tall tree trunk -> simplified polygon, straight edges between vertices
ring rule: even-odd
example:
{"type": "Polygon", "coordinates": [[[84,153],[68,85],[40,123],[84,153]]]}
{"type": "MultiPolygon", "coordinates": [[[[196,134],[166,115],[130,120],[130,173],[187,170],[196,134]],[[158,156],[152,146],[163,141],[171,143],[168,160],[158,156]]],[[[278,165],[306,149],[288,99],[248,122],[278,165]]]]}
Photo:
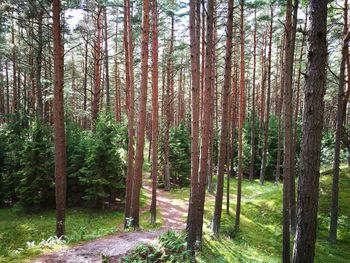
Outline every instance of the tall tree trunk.
{"type": "Polygon", "coordinates": [[[271,90],[271,61],[272,45],[273,23],[273,8],[274,7],[270,6],[270,23],[269,40],[268,59],[267,80],[267,92],[266,109],[266,113],[264,121],[264,134],[263,149],[263,153],[261,166],[260,175],[260,184],[264,184],[266,169],[267,156],[268,144],[269,119],[270,117],[270,100],[271,94],[270,96],[271,90]]]}
{"type": "Polygon", "coordinates": [[[63,82],[64,78],[64,56],[63,52],[64,48],[62,41],[61,30],[61,21],[60,17],[61,15],[60,0],[53,0],[53,7],[52,11],[53,17],[53,21],[54,67],[54,133],[55,155],[55,183],[56,205],[56,233],[57,237],[64,236],[65,228],[65,214],[66,192],[66,156],[65,135],[64,112],[63,82]]]}
{"type": "MultiPolygon", "coordinates": [[[[88,98],[87,91],[88,73],[88,47],[89,35],[87,31],[86,32],[86,37],[84,45],[84,69],[83,88],[83,108],[84,112],[83,123],[83,128],[86,129],[87,127],[87,115],[86,117],[87,109],[87,102],[88,98]]],[[[84,17],[84,22],[87,23],[86,18],[87,20],[87,15],[85,12],[84,17]]]]}
{"type": "Polygon", "coordinates": [[[144,158],[144,144],[145,138],[146,116],[147,97],[148,81],[148,62],[149,50],[148,46],[149,40],[149,0],[145,0],[143,3],[143,8],[142,33],[141,56],[141,85],[140,104],[137,134],[136,154],[135,159],[135,165],[133,182],[132,203],[132,209],[133,227],[139,227],[139,220],[140,198],[140,192],[142,176],[142,169],[144,158]]]}
{"type": "Polygon", "coordinates": [[[255,94],[256,66],[256,47],[257,43],[256,38],[257,29],[256,16],[256,8],[255,6],[254,13],[254,26],[253,43],[254,41],[253,48],[253,70],[252,91],[252,102],[251,123],[251,147],[250,166],[249,179],[253,181],[255,170],[255,119],[255,94]]]}
{"type": "Polygon", "coordinates": [[[335,243],[337,239],[337,232],[338,210],[339,188],[340,157],[341,143],[341,139],[345,114],[343,114],[343,108],[346,108],[347,101],[344,95],[345,77],[345,73],[346,61],[349,55],[349,50],[348,46],[350,37],[350,32],[348,32],[347,18],[348,14],[348,2],[349,1],[345,0],[344,5],[344,25],[343,32],[344,38],[343,43],[341,60],[339,76],[338,93],[337,103],[336,122],[335,140],[334,149],[333,169],[332,190],[331,211],[329,239],[331,243],[335,243]]]}
{"type": "Polygon", "coordinates": [[[133,190],[134,164],[134,102],[134,79],[133,56],[132,31],[131,23],[130,8],[130,0],[124,0],[124,38],[125,62],[126,74],[125,72],[126,86],[126,97],[128,117],[128,160],[127,175],[126,186],[125,209],[125,220],[124,225],[127,229],[128,225],[128,221],[131,216],[131,198],[133,190]]]}
{"type": "Polygon", "coordinates": [[[104,50],[105,51],[104,54],[105,62],[104,60],[105,66],[105,76],[106,94],[106,107],[107,111],[110,111],[110,89],[109,70],[109,66],[108,47],[108,33],[107,14],[107,7],[105,6],[103,7],[104,23],[104,41],[105,45],[104,50]]]}
{"type": "Polygon", "coordinates": [[[207,24],[206,44],[207,44],[205,52],[205,72],[203,73],[205,76],[205,81],[203,84],[203,109],[207,109],[203,113],[202,123],[201,127],[202,129],[201,133],[202,137],[200,158],[199,179],[199,189],[198,187],[199,194],[197,210],[198,217],[197,232],[197,241],[201,242],[202,240],[203,217],[204,213],[205,188],[208,164],[207,166],[208,159],[209,143],[210,121],[211,117],[210,106],[212,98],[211,96],[212,72],[212,60],[213,38],[213,0],[208,0],[208,3],[206,15],[207,21],[206,26],[207,24]]]}
{"type": "Polygon", "coordinates": [[[276,170],[275,182],[278,183],[279,181],[281,169],[281,149],[282,141],[281,137],[282,133],[281,131],[282,117],[281,119],[284,94],[284,88],[283,90],[284,84],[284,53],[283,48],[285,44],[285,34],[282,38],[281,43],[281,56],[280,65],[281,69],[280,84],[279,90],[280,90],[278,97],[276,100],[276,113],[278,125],[277,129],[278,129],[277,151],[276,170]]]}
{"type": "Polygon", "coordinates": [[[284,69],[284,101],[283,105],[284,127],[284,158],[283,163],[284,167],[283,172],[283,239],[283,262],[286,263],[290,262],[290,233],[289,229],[290,225],[290,186],[292,162],[291,156],[292,136],[292,71],[293,58],[292,49],[292,9],[293,7],[292,0],[287,0],[285,30],[286,39],[285,42],[285,54],[284,58],[285,62],[284,69]]]}
{"type": "Polygon", "coordinates": [[[189,21],[190,25],[190,41],[191,63],[191,114],[191,184],[189,206],[188,210],[187,231],[187,248],[194,254],[196,237],[196,225],[197,221],[196,214],[196,208],[198,192],[198,168],[199,164],[198,157],[199,118],[199,107],[200,77],[199,67],[200,61],[199,39],[200,37],[200,0],[191,0],[189,4],[190,6],[190,17],[189,21]]]}
{"type": "Polygon", "coordinates": [[[99,111],[100,106],[101,88],[100,89],[101,81],[101,53],[102,31],[102,7],[98,5],[97,14],[97,38],[95,43],[94,52],[94,67],[95,71],[94,84],[93,96],[92,115],[92,122],[94,123],[97,119],[99,111]]]}
{"type": "Polygon", "coordinates": [[[9,71],[8,69],[9,67],[7,59],[5,62],[5,67],[6,83],[6,114],[9,115],[10,113],[10,98],[9,81],[9,71]]]}
{"type": "Polygon", "coordinates": [[[13,94],[12,103],[13,113],[16,114],[18,110],[18,101],[17,82],[17,49],[15,41],[15,33],[14,18],[12,21],[12,29],[11,36],[13,48],[12,49],[12,74],[13,78],[12,93],[13,94]]]}
{"type": "MultiPolygon", "coordinates": [[[[290,157],[291,161],[290,180],[290,230],[292,234],[295,234],[296,228],[296,196],[295,181],[295,177],[294,168],[295,164],[293,150],[293,145],[295,133],[293,136],[293,106],[291,101],[291,107],[290,112],[287,114],[290,115],[291,121],[290,130],[291,128],[291,136],[290,157]]],[[[297,19],[299,0],[295,0],[294,2],[293,9],[293,21],[291,37],[291,57],[294,58],[295,48],[296,37],[297,19]]],[[[290,82],[293,83],[293,78],[294,74],[289,77],[291,78],[290,82]]],[[[293,66],[294,61],[293,59],[291,66],[292,67],[291,72],[293,73],[293,66]]]]}
{"type": "Polygon", "coordinates": [[[308,60],[306,84],[304,91],[304,103],[302,133],[302,139],[300,161],[300,175],[298,187],[298,206],[296,235],[294,243],[293,258],[293,263],[314,262],[318,202],[320,167],[320,152],[323,122],[324,104],[324,98],[326,82],[327,42],[326,38],[327,30],[327,0],[309,0],[310,22],[308,33],[308,60]]]}
{"type": "Polygon", "coordinates": [[[240,47],[240,56],[241,54],[240,63],[240,81],[239,104],[239,116],[238,139],[238,172],[237,195],[236,211],[235,226],[235,230],[238,231],[240,226],[241,199],[241,186],[243,178],[243,155],[242,157],[243,147],[242,137],[243,129],[243,125],[245,113],[245,47],[244,40],[245,42],[244,29],[244,0],[241,0],[240,5],[240,47]]]}
{"type": "Polygon", "coordinates": [[[44,12],[45,11],[41,10],[38,12],[38,16],[37,43],[36,51],[35,64],[35,81],[37,100],[37,116],[40,118],[44,117],[43,116],[43,107],[42,86],[41,79],[42,71],[42,67],[43,39],[43,18],[44,12]]]}
{"type": "Polygon", "coordinates": [[[212,79],[211,86],[211,95],[212,99],[210,101],[211,121],[210,126],[209,137],[208,169],[207,173],[208,177],[207,182],[207,188],[209,193],[213,193],[213,182],[212,182],[214,166],[214,124],[215,104],[215,100],[216,74],[215,75],[216,69],[216,52],[217,30],[216,26],[217,24],[216,14],[217,14],[216,0],[213,0],[213,32],[212,36],[213,40],[212,45],[212,64],[211,81],[212,79]]]}
{"type": "Polygon", "coordinates": [[[226,158],[226,150],[228,122],[228,101],[230,90],[231,78],[232,62],[232,45],[233,17],[234,1],[230,0],[228,3],[227,26],[226,35],[227,33],[226,43],[225,64],[224,83],[222,91],[223,96],[222,101],[222,114],[221,129],[219,150],[218,163],[217,187],[216,191],[214,213],[212,225],[212,230],[215,237],[219,236],[220,231],[221,217],[222,211],[223,191],[224,177],[226,158]]]}
{"type": "Polygon", "coordinates": [[[151,223],[154,224],[156,223],[156,203],[157,199],[156,194],[157,186],[158,164],[158,117],[158,40],[157,21],[158,17],[157,10],[157,0],[153,0],[152,7],[152,136],[151,142],[152,148],[151,154],[152,166],[152,191],[151,214],[151,223]]]}
{"type": "Polygon", "coordinates": [[[118,59],[118,19],[116,19],[116,29],[115,36],[116,34],[115,51],[115,57],[114,76],[115,96],[115,118],[117,122],[121,122],[121,101],[120,82],[119,76],[118,59]]]}
{"type": "Polygon", "coordinates": [[[3,122],[5,122],[5,118],[3,116],[5,116],[5,88],[3,76],[2,59],[0,56],[0,117],[0,123],[3,122]]]}
{"type": "MultiPolygon", "coordinates": [[[[265,110],[265,93],[266,93],[265,89],[266,73],[265,63],[266,43],[266,35],[267,34],[263,33],[262,41],[261,56],[261,83],[260,102],[260,121],[259,125],[260,129],[263,129],[264,124],[265,110]]],[[[260,150],[259,153],[260,155],[260,150]]]]}
{"type": "Polygon", "coordinates": [[[163,170],[163,175],[164,187],[165,191],[170,191],[170,173],[169,152],[170,128],[173,123],[174,116],[173,107],[174,92],[173,81],[174,78],[173,73],[173,60],[172,56],[173,52],[174,30],[174,17],[172,14],[171,21],[171,35],[169,45],[169,52],[167,62],[167,83],[165,93],[166,91],[165,98],[165,130],[163,150],[164,159],[163,170]]]}

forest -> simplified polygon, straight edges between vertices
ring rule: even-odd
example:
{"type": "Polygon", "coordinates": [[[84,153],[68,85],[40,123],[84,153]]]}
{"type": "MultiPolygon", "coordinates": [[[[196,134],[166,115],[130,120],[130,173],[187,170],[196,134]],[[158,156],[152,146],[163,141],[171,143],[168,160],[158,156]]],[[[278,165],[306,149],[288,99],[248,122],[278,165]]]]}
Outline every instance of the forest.
{"type": "Polygon", "coordinates": [[[348,0],[52,0],[0,0],[0,263],[15,262],[126,262],[221,262],[350,263],[350,69],[349,43],[350,39],[348,0]]]}

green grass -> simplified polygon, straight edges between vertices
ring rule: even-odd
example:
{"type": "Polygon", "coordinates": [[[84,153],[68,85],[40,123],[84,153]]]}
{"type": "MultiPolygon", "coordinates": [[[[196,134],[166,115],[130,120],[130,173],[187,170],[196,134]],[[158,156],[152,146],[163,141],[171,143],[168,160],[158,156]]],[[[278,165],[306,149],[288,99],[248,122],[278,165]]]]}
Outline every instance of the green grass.
{"type": "MultiPolygon", "coordinates": [[[[50,237],[55,235],[55,211],[47,211],[35,214],[26,214],[13,208],[0,209],[0,262],[17,262],[26,258],[31,258],[47,250],[38,248],[32,249],[27,249],[21,253],[17,254],[14,253],[15,250],[26,248],[26,242],[30,242],[34,241],[37,243],[50,237]]],[[[66,236],[67,244],[73,244],[80,241],[93,239],[119,231],[118,226],[123,223],[123,213],[110,211],[102,212],[96,212],[80,209],[68,209],[66,215],[66,236]]]]}
{"type": "MultiPolygon", "coordinates": [[[[46,240],[55,235],[55,210],[50,210],[32,214],[27,214],[17,208],[10,208],[0,209],[0,262],[20,262],[34,258],[43,253],[57,249],[63,246],[70,246],[82,241],[91,240],[107,235],[123,231],[123,224],[124,216],[123,211],[93,211],[85,209],[68,209],[66,213],[66,244],[55,245],[48,247],[41,247],[27,248],[27,242],[34,242],[37,244],[43,240],[46,240]],[[16,251],[22,251],[17,254],[16,251]]],[[[141,214],[140,221],[140,229],[156,229],[162,227],[163,221],[160,212],[157,212],[157,222],[154,226],[150,224],[150,212],[146,210],[141,214]]],[[[141,207],[145,209],[147,203],[149,203],[148,197],[141,190],[141,207]]]]}
{"type": "MultiPolygon", "coordinates": [[[[232,178],[230,186],[231,199],[230,202],[230,214],[226,215],[226,195],[224,198],[221,228],[221,236],[218,240],[212,236],[210,228],[214,207],[214,199],[209,197],[205,203],[205,218],[203,251],[197,255],[197,262],[211,262],[215,263],[226,262],[262,262],[266,263],[273,262],[281,262],[282,248],[282,185],[267,182],[262,187],[257,180],[253,181],[244,180],[242,191],[241,223],[239,233],[234,233],[235,212],[236,204],[236,192],[237,180],[232,178]]],[[[336,263],[349,262],[350,255],[350,170],[343,168],[341,173],[340,188],[339,211],[340,214],[337,244],[331,245],[327,242],[329,223],[329,212],[331,189],[331,170],[324,171],[320,179],[320,194],[318,224],[318,238],[316,246],[316,255],[315,262],[328,263],[336,263]]],[[[175,198],[183,198],[188,196],[188,189],[177,190],[170,192],[175,198]]],[[[291,249],[294,241],[291,238],[291,249]]]]}

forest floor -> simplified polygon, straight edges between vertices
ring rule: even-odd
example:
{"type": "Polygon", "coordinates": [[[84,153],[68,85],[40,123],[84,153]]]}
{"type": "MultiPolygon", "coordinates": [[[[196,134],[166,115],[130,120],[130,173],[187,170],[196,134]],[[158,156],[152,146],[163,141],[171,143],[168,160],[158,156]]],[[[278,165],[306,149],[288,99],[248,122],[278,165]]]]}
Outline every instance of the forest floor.
{"type": "MultiPolygon", "coordinates": [[[[44,255],[39,258],[34,260],[33,263],[55,262],[59,263],[68,262],[76,263],[95,262],[101,262],[105,256],[111,262],[117,262],[118,259],[141,244],[155,244],[158,236],[170,229],[177,230],[182,230],[185,226],[185,218],[187,211],[187,200],[177,200],[173,198],[168,193],[158,189],[157,192],[157,207],[159,210],[163,221],[163,225],[160,229],[152,230],[139,230],[132,232],[125,232],[108,236],[92,241],[83,243],[70,248],[63,249],[49,254],[44,255]]],[[[148,184],[143,186],[144,191],[149,200],[151,200],[151,188],[148,184]]],[[[149,210],[149,205],[143,210],[149,210]]]]}
{"type": "MultiPolygon", "coordinates": [[[[237,180],[230,179],[230,193],[229,214],[226,213],[226,197],[224,197],[220,239],[214,238],[211,233],[211,223],[215,199],[213,194],[207,194],[205,205],[204,223],[203,250],[196,257],[197,262],[209,263],[238,262],[257,262],[270,263],[281,262],[282,242],[282,185],[267,181],[264,186],[260,185],[258,180],[249,181],[244,179],[242,189],[242,204],[240,232],[234,232],[237,180]]],[[[189,192],[189,188],[174,189],[170,192],[158,191],[158,202],[159,214],[157,218],[158,224],[152,231],[149,222],[149,211],[150,190],[149,183],[145,183],[142,196],[143,205],[141,219],[141,230],[133,232],[122,232],[123,214],[114,212],[92,214],[83,214],[85,219],[68,209],[67,224],[67,234],[73,241],[68,243],[63,249],[61,245],[59,250],[51,250],[52,254],[47,253],[33,262],[79,262],[102,262],[102,255],[112,256],[113,261],[142,243],[155,243],[158,235],[170,228],[183,229],[185,225],[189,192]],[[86,227],[83,237],[80,229],[73,232],[73,228],[86,227]],[[78,240],[94,240],[77,244],[78,240]]],[[[348,263],[350,258],[350,168],[342,167],[340,177],[338,240],[336,244],[330,245],[328,241],[329,217],[329,212],[331,193],[332,169],[325,169],[321,172],[319,210],[317,227],[318,231],[317,236],[315,263],[348,263]]],[[[15,240],[18,248],[18,239],[27,240],[34,240],[34,234],[41,234],[40,230],[54,232],[54,213],[39,219],[34,222],[30,222],[30,217],[21,216],[11,213],[7,210],[0,209],[0,253],[3,240],[6,247],[17,247],[9,244],[15,240]],[[24,233],[31,233],[31,236],[20,236],[24,233]],[[6,227],[2,222],[8,222],[6,227]]],[[[33,259],[35,254],[28,254],[25,250],[20,257],[0,257],[0,262],[20,262],[33,259]]],[[[291,237],[291,247],[293,244],[293,237],[291,237]]]]}

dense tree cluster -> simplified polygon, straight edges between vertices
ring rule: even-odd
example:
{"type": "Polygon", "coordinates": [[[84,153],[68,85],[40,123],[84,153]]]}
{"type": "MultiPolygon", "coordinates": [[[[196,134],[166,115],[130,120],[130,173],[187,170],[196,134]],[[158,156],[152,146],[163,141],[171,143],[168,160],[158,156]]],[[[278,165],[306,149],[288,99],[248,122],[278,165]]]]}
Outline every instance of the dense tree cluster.
{"type": "Polygon", "coordinates": [[[149,149],[152,185],[152,223],[156,222],[156,189],[159,185],[168,191],[175,187],[190,186],[187,228],[187,245],[193,254],[202,244],[204,205],[206,192],[215,193],[215,204],[211,228],[215,236],[219,237],[224,195],[229,214],[230,192],[229,179],[236,177],[238,182],[234,229],[239,232],[243,180],[258,180],[262,186],[267,179],[283,183],[283,262],[313,262],[318,201],[320,164],[333,164],[333,182],[331,210],[330,240],[335,243],[337,236],[339,166],[350,154],[350,141],[348,108],[350,65],[349,52],[348,1],[248,0],[191,0],[187,2],[172,0],[133,0],[37,1],[19,1],[5,0],[0,5],[0,205],[20,205],[27,210],[37,210],[55,205],[57,213],[57,236],[64,235],[64,206],[114,207],[116,200],[124,201],[125,227],[139,227],[140,195],[144,168],[145,148],[149,149]],[[295,236],[293,254],[290,248],[291,236],[295,236]]]}

